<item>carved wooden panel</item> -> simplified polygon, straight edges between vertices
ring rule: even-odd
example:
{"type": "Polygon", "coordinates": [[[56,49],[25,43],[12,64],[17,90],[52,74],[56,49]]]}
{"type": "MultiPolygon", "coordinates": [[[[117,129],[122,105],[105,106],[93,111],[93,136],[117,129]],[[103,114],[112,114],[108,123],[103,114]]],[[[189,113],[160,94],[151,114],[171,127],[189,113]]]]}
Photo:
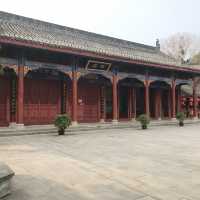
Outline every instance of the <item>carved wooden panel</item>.
{"type": "Polygon", "coordinates": [[[61,86],[59,81],[45,80],[41,80],[25,79],[25,83],[24,102],[24,120],[25,124],[31,125],[36,124],[52,124],[57,114],[59,114],[61,110],[61,86]]]}
{"type": "Polygon", "coordinates": [[[0,126],[8,126],[9,124],[9,120],[10,116],[9,112],[11,111],[9,111],[10,105],[9,99],[10,89],[10,81],[8,79],[1,77],[0,78],[0,126]]]}

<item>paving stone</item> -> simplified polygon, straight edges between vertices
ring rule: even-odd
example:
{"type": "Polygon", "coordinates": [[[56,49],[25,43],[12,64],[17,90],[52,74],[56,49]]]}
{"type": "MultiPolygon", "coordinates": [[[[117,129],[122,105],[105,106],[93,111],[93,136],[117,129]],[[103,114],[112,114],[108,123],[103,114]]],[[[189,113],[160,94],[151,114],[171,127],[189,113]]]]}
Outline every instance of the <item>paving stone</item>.
{"type": "Polygon", "coordinates": [[[147,196],[145,197],[137,199],[139,200],[155,200],[157,199],[147,196]]]}
{"type": "Polygon", "coordinates": [[[61,136],[53,135],[45,135],[1,137],[0,142],[0,159],[7,164],[14,170],[16,174],[13,178],[12,185],[12,194],[6,197],[5,200],[63,200],[67,199],[71,200],[108,200],[112,199],[119,200],[123,199],[130,200],[199,200],[200,194],[199,186],[200,184],[200,144],[199,124],[187,125],[183,128],[173,126],[167,127],[152,127],[145,131],[133,129],[103,130],[90,132],[83,134],[61,136]]]}

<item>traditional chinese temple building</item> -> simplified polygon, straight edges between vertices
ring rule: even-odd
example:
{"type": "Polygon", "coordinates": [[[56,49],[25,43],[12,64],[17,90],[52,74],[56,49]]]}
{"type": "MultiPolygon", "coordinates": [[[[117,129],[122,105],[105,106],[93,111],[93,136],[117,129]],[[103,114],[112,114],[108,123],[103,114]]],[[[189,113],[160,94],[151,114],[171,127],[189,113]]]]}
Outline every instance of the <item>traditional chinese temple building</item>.
{"type": "Polygon", "coordinates": [[[8,126],[11,124],[15,124],[19,126],[29,125],[52,124],[57,114],[67,113],[72,117],[73,124],[86,122],[90,123],[97,122],[111,121],[115,122],[135,119],[139,115],[145,113],[153,119],[168,119],[175,118],[176,113],[182,109],[181,98],[181,86],[185,85],[189,85],[193,88],[192,99],[193,103],[191,104],[194,118],[197,117],[198,100],[196,92],[196,80],[200,75],[200,69],[183,66],[175,60],[161,52],[158,40],[155,46],[149,46],[106,36],[84,31],[36,20],[3,12],[0,13],[0,126],[8,126]]]}

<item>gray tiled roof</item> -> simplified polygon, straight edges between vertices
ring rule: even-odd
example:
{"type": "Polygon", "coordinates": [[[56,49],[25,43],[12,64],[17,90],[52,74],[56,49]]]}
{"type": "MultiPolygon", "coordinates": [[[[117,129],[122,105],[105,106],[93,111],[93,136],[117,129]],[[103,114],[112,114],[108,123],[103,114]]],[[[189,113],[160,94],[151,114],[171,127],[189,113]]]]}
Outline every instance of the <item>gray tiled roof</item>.
{"type": "Polygon", "coordinates": [[[107,55],[120,57],[128,59],[156,63],[172,65],[180,65],[173,59],[161,52],[155,47],[136,43],[131,42],[110,37],[88,32],[71,28],[53,24],[12,14],[3,12],[0,11],[0,36],[12,38],[19,40],[37,42],[37,43],[49,45],[51,47],[66,48],[70,48],[93,52],[107,55]]]}

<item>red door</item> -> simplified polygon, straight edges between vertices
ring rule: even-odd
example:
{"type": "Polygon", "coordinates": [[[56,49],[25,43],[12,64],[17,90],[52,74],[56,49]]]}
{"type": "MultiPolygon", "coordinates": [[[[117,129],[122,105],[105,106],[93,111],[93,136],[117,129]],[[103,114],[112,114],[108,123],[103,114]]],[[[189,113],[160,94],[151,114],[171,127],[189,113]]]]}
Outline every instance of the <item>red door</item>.
{"type": "Polygon", "coordinates": [[[92,85],[91,84],[85,85],[81,85],[80,83],[78,90],[78,121],[81,122],[98,122],[100,119],[100,90],[98,86],[92,85]]]}
{"type": "Polygon", "coordinates": [[[58,81],[46,80],[37,80],[27,79],[25,80],[24,109],[24,122],[26,125],[43,124],[52,124],[57,114],[59,114],[61,109],[60,108],[60,94],[61,96],[60,82],[58,81]]]}
{"type": "Polygon", "coordinates": [[[0,126],[7,126],[9,125],[10,111],[9,101],[10,87],[10,81],[8,79],[0,77],[0,126]]]}

